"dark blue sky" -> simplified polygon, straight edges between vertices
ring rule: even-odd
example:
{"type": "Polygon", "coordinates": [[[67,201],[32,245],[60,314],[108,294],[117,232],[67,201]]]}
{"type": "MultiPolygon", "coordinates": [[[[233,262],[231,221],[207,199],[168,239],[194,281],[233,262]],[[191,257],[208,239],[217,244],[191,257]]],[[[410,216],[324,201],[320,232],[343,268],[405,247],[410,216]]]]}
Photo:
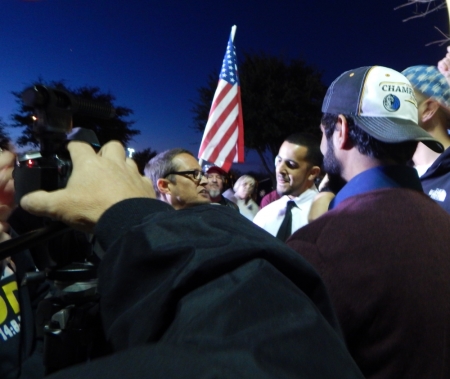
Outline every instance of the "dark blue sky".
{"type": "MultiPolygon", "coordinates": [[[[441,11],[429,16],[404,23],[403,19],[414,14],[414,5],[396,11],[392,9],[408,0],[228,0],[178,0],[153,1],[149,0],[44,0],[38,1],[2,0],[0,16],[0,116],[6,123],[17,107],[10,91],[19,91],[39,77],[49,80],[64,80],[69,87],[98,86],[103,91],[109,91],[116,96],[116,104],[134,109],[135,128],[142,132],[130,145],[139,151],[147,147],[159,151],[174,147],[185,147],[197,154],[202,135],[192,129],[191,101],[197,98],[197,88],[205,85],[208,74],[220,68],[231,26],[237,24],[235,41],[238,57],[245,51],[261,51],[290,58],[303,58],[323,71],[324,82],[328,84],[343,71],[360,66],[378,64],[401,70],[410,65],[423,64],[435,64],[445,53],[446,46],[433,45],[425,48],[427,43],[442,39],[435,26],[447,33],[449,29],[447,11],[441,11]]],[[[250,156],[244,169],[257,169],[257,159],[250,156]]]]}

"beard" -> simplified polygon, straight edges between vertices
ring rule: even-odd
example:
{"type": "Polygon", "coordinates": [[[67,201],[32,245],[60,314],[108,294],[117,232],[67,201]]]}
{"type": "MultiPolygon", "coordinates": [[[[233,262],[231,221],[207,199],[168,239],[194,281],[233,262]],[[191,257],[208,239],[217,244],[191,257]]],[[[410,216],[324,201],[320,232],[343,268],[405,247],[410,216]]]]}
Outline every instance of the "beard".
{"type": "Polygon", "coordinates": [[[328,141],[327,146],[327,150],[324,156],[323,162],[323,166],[325,171],[325,173],[329,174],[329,176],[337,177],[341,177],[342,173],[342,164],[337,158],[334,151],[334,145],[333,147],[332,141],[328,141]]]}
{"type": "Polygon", "coordinates": [[[221,193],[222,192],[218,189],[209,189],[208,191],[211,198],[217,198],[221,193]]]}
{"type": "Polygon", "coordinates": [[[323,166],[325,171],[328,175],[328,183],[326,186],[329,190],[335,194],[339,192],[346,182],[342,177],[342,172],[343,170],[341,162],[337,158],[334,151],[334,147],[329,140],[326,154],[325,154],[323,161],[323,166]]]}

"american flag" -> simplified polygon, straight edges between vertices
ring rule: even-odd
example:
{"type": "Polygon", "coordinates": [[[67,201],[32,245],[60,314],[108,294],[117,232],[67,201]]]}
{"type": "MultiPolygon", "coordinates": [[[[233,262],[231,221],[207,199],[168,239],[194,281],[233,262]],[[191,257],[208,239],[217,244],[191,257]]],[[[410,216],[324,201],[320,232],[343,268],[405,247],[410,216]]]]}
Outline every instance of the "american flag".
{"type": "Polygon", "coordinates": [[[244,148],[243,121],[239,80],[237,66],[237,60],[233,41],[235,26],[233,26],[228,43],[219,78],[219,82],[212,103],[207,124],[205,129],[198,156],[201,160],[211,162],[228,172],[233,162],[244,163],[244,148]]]}

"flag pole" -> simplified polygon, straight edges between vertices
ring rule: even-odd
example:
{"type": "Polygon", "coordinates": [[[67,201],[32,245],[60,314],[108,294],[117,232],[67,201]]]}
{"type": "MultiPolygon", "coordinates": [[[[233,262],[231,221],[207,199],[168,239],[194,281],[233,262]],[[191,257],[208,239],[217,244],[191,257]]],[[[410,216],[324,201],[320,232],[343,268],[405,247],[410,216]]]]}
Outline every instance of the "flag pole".
{"type": "MultiPolygon", "coordinates": [[[[231,39],[234,43],[234,39],[237,27],[235,26],[237,25],[233,25],[231,29],[231,39]]],[[[447,4],[448,2],[449,4],[450,0],[447,0],[447,4]]]]}
{"type": "Polygon", "coordinates": [[[450,0],[446,0],[447,7],[449,19],[449,23],[450,21],[450,0]]]}
{"type": "Polygon", "coordinates": [[[450,24],[450,0],[447,0],[447,4],[448,20],[450,24]]]}

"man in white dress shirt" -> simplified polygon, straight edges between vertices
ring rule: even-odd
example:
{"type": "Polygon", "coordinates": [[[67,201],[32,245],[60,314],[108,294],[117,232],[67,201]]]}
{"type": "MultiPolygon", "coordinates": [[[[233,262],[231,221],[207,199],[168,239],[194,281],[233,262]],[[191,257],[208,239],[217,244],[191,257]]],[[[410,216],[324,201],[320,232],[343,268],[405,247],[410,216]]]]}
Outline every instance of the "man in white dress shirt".
{"type": "Polygon", "coordinates": [[[277,187],[277,191],[281,198],[271,203],[259,211],[253,220],[253,222],[273,235],[283,240],[295,231],[308,223],[308,214],[313,200],[318,191],[313,181],[320,175],[320,169],[323,157],[320,151],[320,144],[314,137],[305,134],[297,133],[288,137],[283,143],[275,160],[277,187]],[[288,231],[284,235],[280,229],[285,218],[287,207],[289,201],[293,201],[291,209],[292,215],[291,219],[287,225],[288,231]]]}

